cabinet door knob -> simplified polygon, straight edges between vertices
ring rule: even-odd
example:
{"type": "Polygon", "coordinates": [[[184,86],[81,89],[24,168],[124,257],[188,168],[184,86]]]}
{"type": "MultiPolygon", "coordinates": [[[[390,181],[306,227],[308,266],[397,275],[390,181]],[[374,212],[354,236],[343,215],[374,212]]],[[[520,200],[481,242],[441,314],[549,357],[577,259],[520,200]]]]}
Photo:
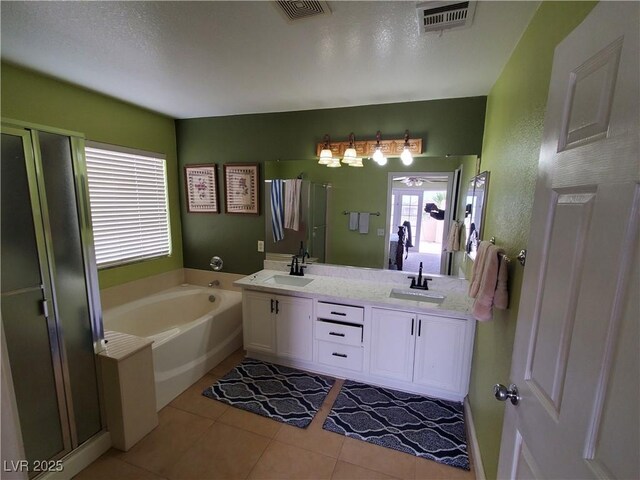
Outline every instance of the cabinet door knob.
{"type": "Polygon", "coordinates": [[[421,335],[421,318],[418,322],[418,337],[422,336],[421,335]]]}
{"type": "Polygon", "coordinates": [[[279,300],[276,300],[275,303],[275,313],[278,314],[279,312],[279,300]]]}
{"type": "Polygon", "coordinates": [[[274,311],[274,299],[272,299],[270,300],[271,304],[271,308],[270,312],[273,313],[274,311]]]}
{"type": "Polygon", "coordinates": [[[414,334],[414,330],[415,318],[412,318],[411,331],[411,336],[415,335],[414,334]]]}
{"type": "Polygon", "coordinates": [[[332,355],[335,356],[343,358],[347,358],[347,356],[348,355],[344,354],[333,352],[332,355]]]}
{"type": "Polygon", "coordinates": [[[345,334],[343,333],[333,332],[329,332],[329,335],[341,337],[345,337],[345,334]]]}

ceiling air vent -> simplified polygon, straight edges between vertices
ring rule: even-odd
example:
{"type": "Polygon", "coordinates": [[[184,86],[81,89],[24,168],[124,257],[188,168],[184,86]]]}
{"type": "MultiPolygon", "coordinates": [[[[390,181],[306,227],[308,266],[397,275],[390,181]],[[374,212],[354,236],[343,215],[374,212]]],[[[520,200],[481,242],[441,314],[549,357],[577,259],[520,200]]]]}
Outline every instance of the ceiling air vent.
{"type": "Polygon", "coordinates": [[[320,15],[328,15],[332,13],[325,1],[307,1],[285,0],[278,0],[274,2],[278,9],[288,21],[292,21],[320,15]]]}
{"type": "Polygon", "coordinates": [[[456,1],[427,1],[416,4],[416,7],[421,33],[438,32],[448,29],[469,27],[472,23],[476,5],[476,1],[468,1],[464,2],[456,1]]]}

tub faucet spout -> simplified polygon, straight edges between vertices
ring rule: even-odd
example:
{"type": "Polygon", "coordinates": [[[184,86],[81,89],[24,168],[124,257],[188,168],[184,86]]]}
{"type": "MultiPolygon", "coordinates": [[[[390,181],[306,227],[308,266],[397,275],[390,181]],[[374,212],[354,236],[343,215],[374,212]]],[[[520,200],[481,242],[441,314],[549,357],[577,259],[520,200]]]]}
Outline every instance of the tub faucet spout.
{"type": "Polygon", "coordinates": [[[207,285],[210,287],[218,287],[220,285],[220,281],[218,280],[213,280],[207,285]]]}

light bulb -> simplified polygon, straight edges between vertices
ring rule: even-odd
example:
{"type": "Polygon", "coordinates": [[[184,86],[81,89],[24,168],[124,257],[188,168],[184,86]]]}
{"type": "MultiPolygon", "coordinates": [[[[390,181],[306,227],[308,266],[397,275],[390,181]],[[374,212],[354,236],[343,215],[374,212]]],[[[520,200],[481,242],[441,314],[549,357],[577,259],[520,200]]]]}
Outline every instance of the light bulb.
{"type": "Polygon", "coordinates": [[[332,159],[332,161],[326,165],[329,168],[337,168],[341,167],[340,160],[336,158],[337,159],[332,159]]]}
{"type": "Polygon", "coordinates": [[[407,147],[405,147],[400,157],[402,162],[405,166],[408,166],[412,164],[413,160],[412,154],[411,153],[407,147]]]}
{"type": "Polygon", "coordinates": [[[385,157],[380,148],[376,148],[372,157],[374,161],[380,165],[385,165],[387,161],[385,157]]]}

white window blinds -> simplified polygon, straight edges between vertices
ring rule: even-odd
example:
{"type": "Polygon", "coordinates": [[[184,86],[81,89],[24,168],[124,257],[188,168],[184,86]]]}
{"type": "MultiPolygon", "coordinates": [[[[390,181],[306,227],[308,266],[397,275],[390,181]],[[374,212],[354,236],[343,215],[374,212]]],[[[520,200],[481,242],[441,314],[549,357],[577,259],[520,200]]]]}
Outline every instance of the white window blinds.
{"type": "Polygon", "coordinates": [[[168,255],[172,252],[169,224],[165,159],[158,154],[151,154],[98,144],[88,143],[85,149],[96,261],[99,268],[168,255]]]}

